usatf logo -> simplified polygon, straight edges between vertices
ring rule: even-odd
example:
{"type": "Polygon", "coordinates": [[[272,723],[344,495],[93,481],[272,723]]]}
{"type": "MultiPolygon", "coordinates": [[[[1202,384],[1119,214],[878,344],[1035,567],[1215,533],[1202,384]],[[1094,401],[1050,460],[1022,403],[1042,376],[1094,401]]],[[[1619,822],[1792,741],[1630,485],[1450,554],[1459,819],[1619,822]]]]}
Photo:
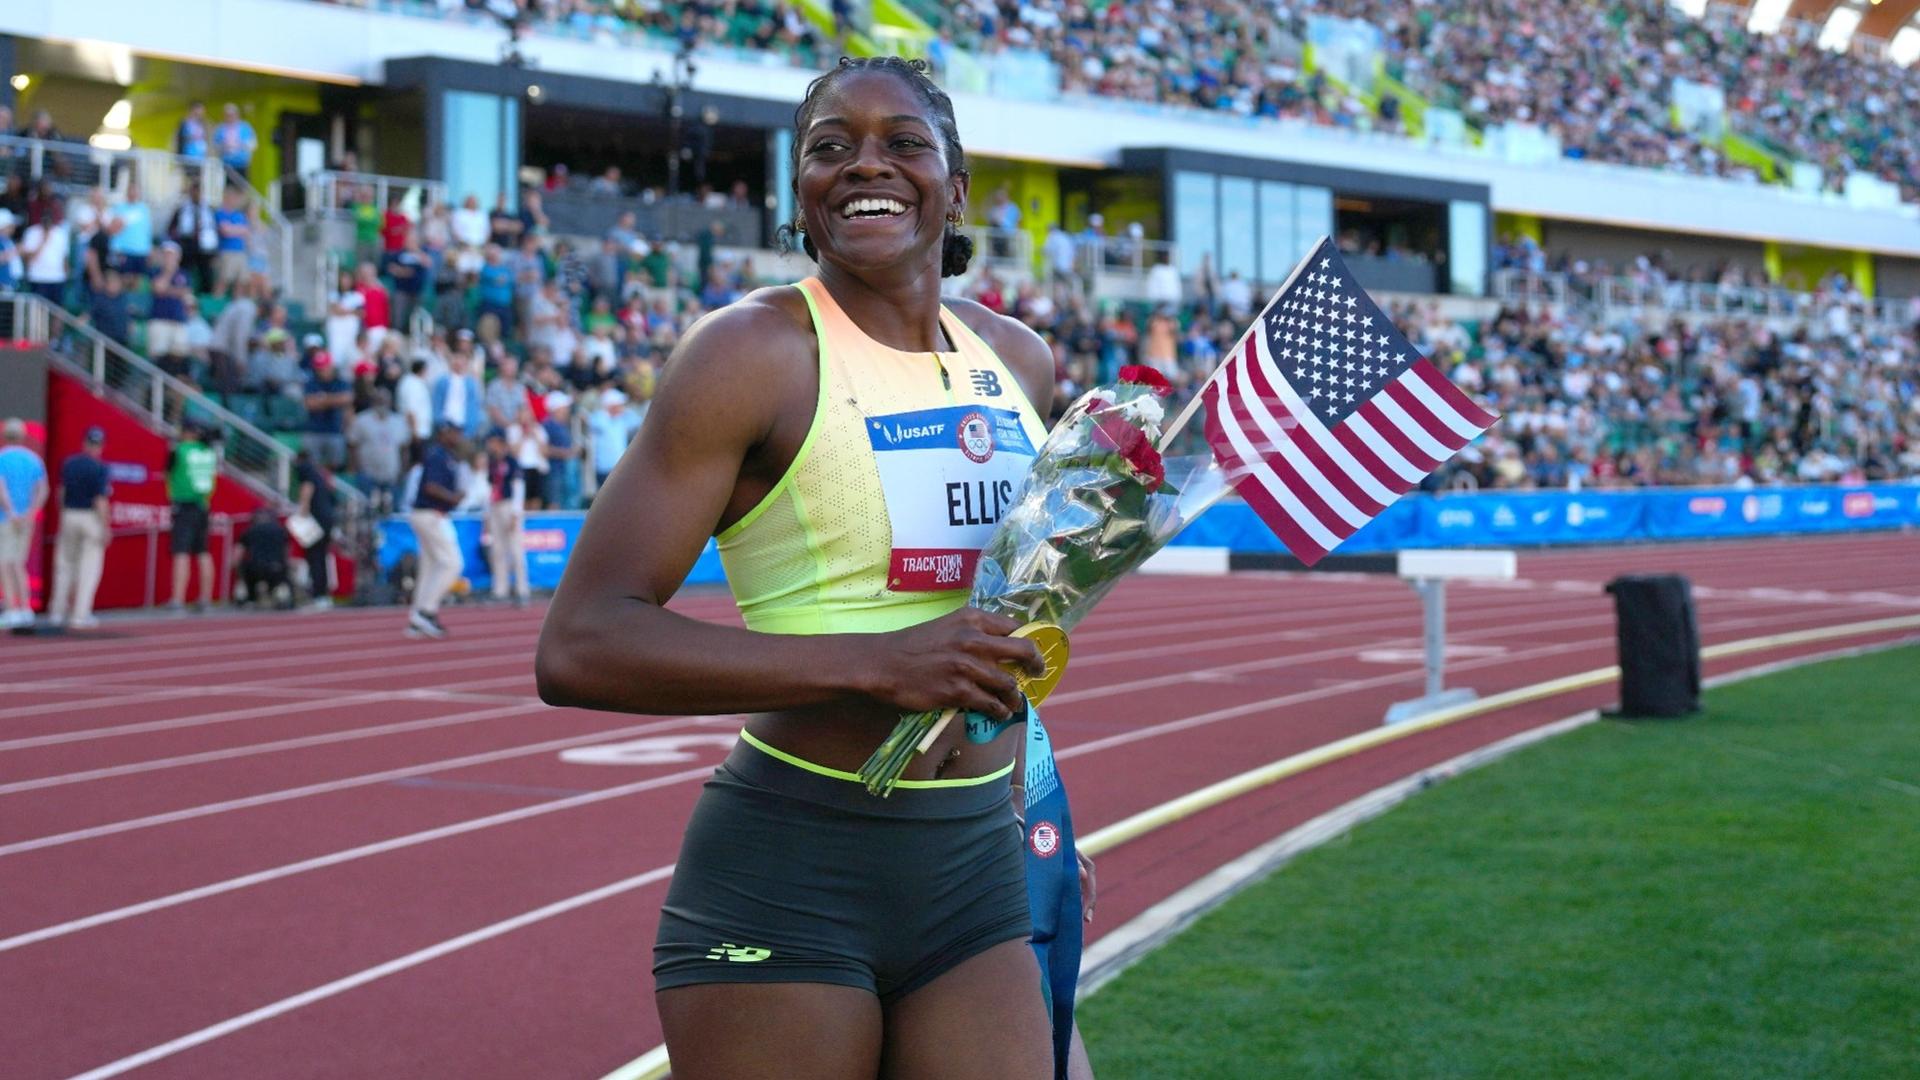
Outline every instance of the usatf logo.
{"type": "Polygon", "coordinates": [[[1061,840],[1059,830],[1050,822],[1041,821],[1035,824],[1029,832],[1028,843],[1035,854],[1043,858],[1050,857],[1059,851],[1061,840]]]}
{"type": "Polygon", "coordinates": [[[872,420],[872,425],[886,440],[890,445],[898,445],[904,442],[937,436],[945,430],[945,424],[904,425],[899,423],[888,424],[878,420],[872,420]]]}
{"type": "Polygon", "coordinates": [[[968,458],[976,463],[985,463],[991,458],[994,448],[991,428],[985,417],[977,412],[970,412],[963,417],[959,425],[959,444],[962,451],[968,458]]]}
{"type": "Polygon", "coordinates": [[[762,961],[770,957],[770,949],[738,946],[731,943],[723,943],[708,951],[706,958],[710,960],[725,960],[731,962],[749,963],[762,961]]]}

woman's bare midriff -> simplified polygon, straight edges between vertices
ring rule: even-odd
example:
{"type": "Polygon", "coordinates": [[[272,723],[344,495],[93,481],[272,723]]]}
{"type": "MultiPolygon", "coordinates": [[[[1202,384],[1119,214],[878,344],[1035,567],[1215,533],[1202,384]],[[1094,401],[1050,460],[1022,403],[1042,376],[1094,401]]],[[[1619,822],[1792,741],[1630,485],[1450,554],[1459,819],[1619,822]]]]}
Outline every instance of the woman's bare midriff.
{"type": "MultiPolygon", "coordinates": [[[[751,717],[745,727],[756,737],[771,746],[815,764],[855,773],[891,731],[901,713],[887,706],[857,707],[839,705],[761,714],[751,717]]],[[[956,715],[928,751],[913,758],[902,777],[909,780],[952,779],[989,775],[1006,767],[1014,756],[1018,735],[1007,733],[984,745],[967,740],[961,716],[956,715]]]]}

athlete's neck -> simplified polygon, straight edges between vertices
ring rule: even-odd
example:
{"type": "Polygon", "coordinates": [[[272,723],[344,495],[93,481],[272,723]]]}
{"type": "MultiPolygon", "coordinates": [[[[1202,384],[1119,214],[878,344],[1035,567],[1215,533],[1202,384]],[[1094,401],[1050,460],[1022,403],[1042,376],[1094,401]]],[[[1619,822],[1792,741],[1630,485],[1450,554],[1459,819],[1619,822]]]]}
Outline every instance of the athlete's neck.
{"type": "Polygon", "coordinates": [[[951,350],[938,321],[941,307],[940,279],[937,265],[923,272],[896,276],[887,272],[858,275],[822,260],[817,276],[833,299],[860,330],[880,344],[906,352],[930,352],[951,350]]]}

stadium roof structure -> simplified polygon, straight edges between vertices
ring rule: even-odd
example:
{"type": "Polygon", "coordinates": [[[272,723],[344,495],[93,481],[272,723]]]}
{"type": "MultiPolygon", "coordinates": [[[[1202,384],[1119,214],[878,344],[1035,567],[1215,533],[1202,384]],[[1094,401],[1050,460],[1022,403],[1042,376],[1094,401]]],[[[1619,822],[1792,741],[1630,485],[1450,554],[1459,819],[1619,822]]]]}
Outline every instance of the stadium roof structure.
{"type": "MultiPolygon", "coordinates": [[[[1862,17],[1853,34],[1883,40],[1891,40],[1902,27],[1908,25],[1920,10],[1920,0],[1791,0],[1785,14],[1787,18],[1804,20],[1824,26],[1835,9],[1854,6],[1862,11],[1862,17]]],[[[1741,6],[1753,8],[1758,0],[1732,0],[1741,6]]]]}

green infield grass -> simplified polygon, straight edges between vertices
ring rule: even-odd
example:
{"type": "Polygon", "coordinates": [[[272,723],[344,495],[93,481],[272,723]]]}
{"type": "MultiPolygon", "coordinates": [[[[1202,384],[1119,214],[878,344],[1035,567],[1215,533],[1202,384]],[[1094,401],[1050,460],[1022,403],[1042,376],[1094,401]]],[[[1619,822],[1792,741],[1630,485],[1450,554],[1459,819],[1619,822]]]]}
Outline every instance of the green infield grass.
{"type": "Polygon", "coordinates": [[[1340,840],[1306,854],[1210,913],[1083,1003],[1080,1018],[1099,1078],[1483,1077],[1920,1078],[1920,648],[1908,647],[1808,666],[1711,690],[1705,714],[1683,721],[1597,722],[1435,787],[1340,840]]]}

